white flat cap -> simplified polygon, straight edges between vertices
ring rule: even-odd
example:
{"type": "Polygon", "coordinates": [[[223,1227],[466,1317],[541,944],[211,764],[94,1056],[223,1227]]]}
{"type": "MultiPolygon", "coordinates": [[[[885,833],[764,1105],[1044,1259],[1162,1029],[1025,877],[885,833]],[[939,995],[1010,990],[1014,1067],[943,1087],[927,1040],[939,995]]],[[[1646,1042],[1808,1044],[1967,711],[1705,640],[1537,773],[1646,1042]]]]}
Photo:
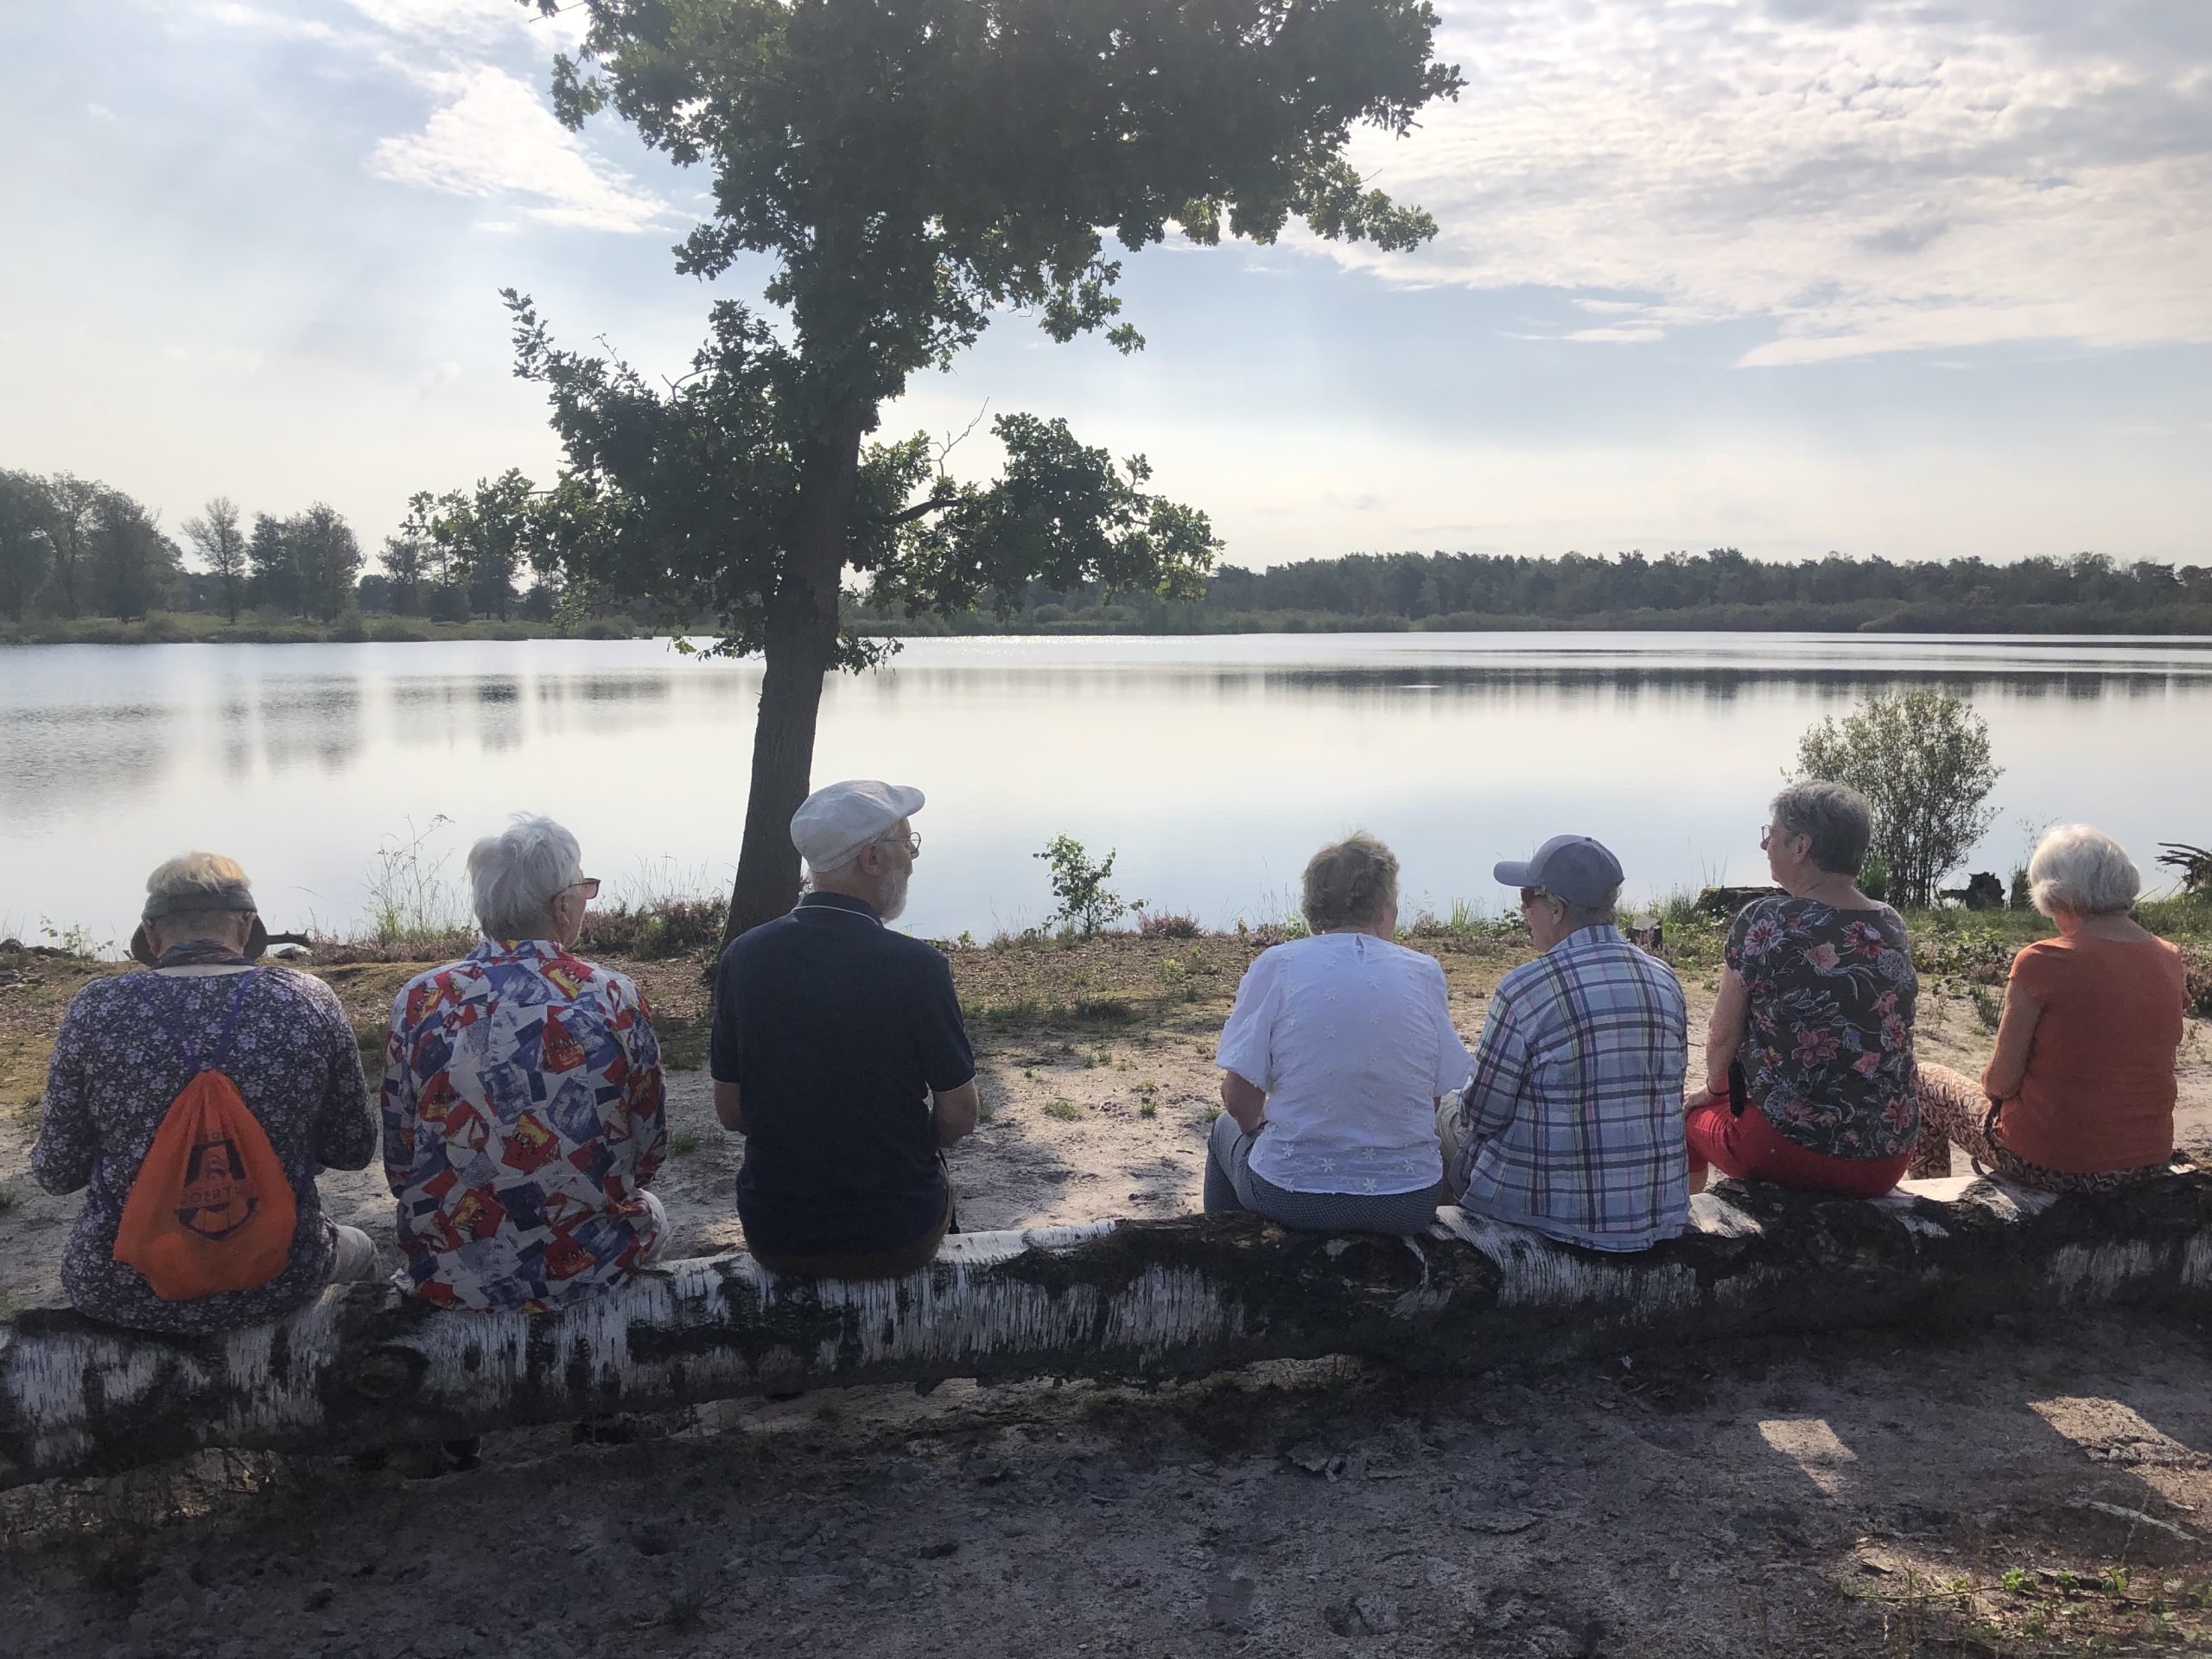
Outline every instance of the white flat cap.
{"type": "Polygon", "coordinates": [[[923,807],[925,799],[921,790],[874,780],[845,780],[828,785],[810,795],[791,819],[791,835],[794,846],[810,866],[817,869],[833,869],[923,807]]]}

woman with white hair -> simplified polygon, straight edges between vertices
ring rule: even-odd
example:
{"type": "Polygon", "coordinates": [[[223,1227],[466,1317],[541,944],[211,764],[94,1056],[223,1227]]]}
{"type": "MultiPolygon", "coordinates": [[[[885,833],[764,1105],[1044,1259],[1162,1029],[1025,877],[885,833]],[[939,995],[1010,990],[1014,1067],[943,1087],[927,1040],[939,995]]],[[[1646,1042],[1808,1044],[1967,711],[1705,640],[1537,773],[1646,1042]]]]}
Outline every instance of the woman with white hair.
{"type": "Polygon", "coordinates": [[[2056,924],[2059,937],[2024,946],[2013,961],[1993,1053],[1977,1084],[1948,1067],[1920,1067],[1924,1155],[1912,1166],[1915,1175],[1948,1175],[1950,1144],[1957,1144],[1999,1176],[2047,1192],[2091,1191],[2124,1185],[2164,1172],[2172,1154],[2177,1062],[2187,1001],[2184,965],[2178,949],[2138,925],[2130,913],[2141,887],[2140,874],[2120,843],[2088,825],[2066,825],[2050,830],[2037,845],[2028,867],[2032,904],[2056,924]]]}
{"type": "Polygon", "coordinates": [[[417,976],[401,989],[392,1006],[382,1088],[385,1171],[397,1203],[402,1286],[436,1305],[475,1309],[548,1310],[622,1283],[663,1249],[668,1231],[664,1210],[648,1188],[664,1156],[664,1084],[652,1014],[632,980],[571,954],[599,880],[584,874],[576,838],[550,818],[518,814],[506,831],[477,842],[467,861],[482,942],[461,960],[417,976]]]}
{"type": "Polygon", "coordinates": [[[1305,868],[1301,907],[1310,935],[1264,950],[1245,973],[1218,1047],[1223,1112],[1212,1128],[1203,1185],[1205,1211],[1255,1211],[1293,1230],[1412,1234],[1426,1228],[1451,1195],[1445,1186],[1436,1116],[1439,1097],[1466,1083],[1474,1063],[1452,1024],[1443,971],[1434,958],[1395,944],[1398,861],[1380,841],[1363,831],[1319,851],[1305,868]]]}
{"type": "Polygon", "coordinates": [[[90,1317],[129,1328],[161,1332],[211,1333],[279,1320],[319,1294],[326,1284],[374,1278],[377,1253],[365,1232],[332,1223],[321,1208],[315,1179],[321,1168],[363,1169],[375,1152],[375,1132],[354,1036],[335,994],[311,975],[257,963],[268,942],[245,873],[230,858],[198,851],[168,860],[153,870],[131,955],[149,970],[92,980],[73,1000],[53,1050],[32,1174],[55,1195],[89,1190],[63,1254],[62,1282],[73,1305],[90,1317]],[[171,1188],[170,1217],[197,1236],[204,1283],[226,1278],[232,1287],[188,1289],[175,1281],[180,1262],[137,1250],[122,1236],[144,1171],[158,1184],[163,1125],[199,1074],[212,1071],[229,1079],[253,1125],[231,1123],[226,1141],[189,1141],[202,1206],[185,1208],[188,1187],[171,1188]],[[291,1204],[289,1251],[277,1231],[268,1250],[232,1256],[261,1225],[231,1227],[226,1211],[282,1219],[285,1196],[291,1204]],[[291,1189],[255,1192],[239,1141],[251,1141],[256,1125],[291,1189]],[[221,1145],[216,1182],[202,1182],[211,1147],[221,1145]],[[271,1267],[273,1276],[241,1283],[271,1267]]]}

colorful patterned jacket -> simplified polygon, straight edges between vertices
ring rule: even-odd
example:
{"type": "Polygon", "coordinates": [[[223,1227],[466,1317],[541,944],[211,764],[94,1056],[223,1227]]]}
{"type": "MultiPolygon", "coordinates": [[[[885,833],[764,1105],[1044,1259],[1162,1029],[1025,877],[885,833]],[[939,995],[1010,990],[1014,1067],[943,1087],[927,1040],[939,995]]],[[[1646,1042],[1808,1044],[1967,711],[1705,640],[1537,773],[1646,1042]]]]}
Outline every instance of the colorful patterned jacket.
{"type": "Polygon", "coordinates": [[[381,1090],[385,1177],[397,1201],[397,1232],[404,1260],[394,1282],[443,1306],[543,1310],[586,1297],[629,1279],[656,1242],[657,1224],[643,1195],[664,1157],[664,1084],[651,1011],[629,978],[579,959],[550,941],[483,942],[463,960],[412,979],[393,1001],[381,1090]]]}

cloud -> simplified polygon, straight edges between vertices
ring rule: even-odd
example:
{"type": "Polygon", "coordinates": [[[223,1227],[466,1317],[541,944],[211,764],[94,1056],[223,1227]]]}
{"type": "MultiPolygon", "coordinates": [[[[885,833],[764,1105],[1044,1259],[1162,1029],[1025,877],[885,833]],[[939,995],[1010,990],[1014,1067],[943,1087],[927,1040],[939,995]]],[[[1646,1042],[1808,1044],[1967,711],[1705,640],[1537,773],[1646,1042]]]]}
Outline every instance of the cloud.
{"type": "Polygon", "coordinates": [[[374,25],[390,33],[416,37],[432,37],[461,44],[485,46],[512,37],[518,29],[531,29],[551,43],[568,48],[582,39],[588,25],[581,7],[549,18],[512,0],[345,0],[346,4],[374,25]]]}
{"type": "Polygon", "coordinates": [[[371,174],[385,180],[459,196],[523,201],[519,210],[527,218],[562,226],[636,232],[663,225],[670,212],[668,205],[587,151],[576,136],[563,127],[529,84],[501,69],[480,63],[463,69],[428,73],[421,78],[444,99],[420,132],[381,140],[368,162],[371,174]]]}
{"type": "Polygon", "coordinates": [[[2087,9],[2043,0],[1750,0],[1654,6],[1643,0],[1541,0],[1478,7],[1463,2],[1447,14],[1439,45],[1469,82],[1459,103],[1431,110],[1413,140],[1362,137],[1357,159],[1383,188],[1432,209],[1444,228],[1432,248],[1410,257],[1321,244],[1334,257],[1399,283],[1548,287],[1604,296],[1607,326],[1571,338],[1637,340],[1684,327],[1758,321],[1771,332],[1746,363],[1801,363],[1887,351],[2059,340],[2113,348],[2212,340],[2212,29],[2201,0],[2120,0],[2087,9]]]}
{"type": "Polygon", "coordinates": [[[173,28],[194,20],[293,40],[331,43],[343,41],[345,33],[320,20],[230,0],[200,0],[196,5],[163,14],[173,28]]]}
{"type": "Polygon", "coordinates": [[[88,103],[86,107],[87,116],[100,121],[112,122],[117,119],[116,112],[107,105],[98,103],[88,103]]]}

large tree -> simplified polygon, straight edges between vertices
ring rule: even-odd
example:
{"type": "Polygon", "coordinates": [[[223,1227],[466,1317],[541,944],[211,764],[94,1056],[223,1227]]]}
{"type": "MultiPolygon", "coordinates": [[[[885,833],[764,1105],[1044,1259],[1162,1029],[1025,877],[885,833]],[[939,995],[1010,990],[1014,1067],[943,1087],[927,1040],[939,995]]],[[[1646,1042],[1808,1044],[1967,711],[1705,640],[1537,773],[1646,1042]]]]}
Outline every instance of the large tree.
{"type": "Polygon", "coordinates": [[[399,529],[386,538],[378,559],[390,586],[391,608],[397,614],[414,615],[420,610],[424,588],[436,586],[439,555],[436,550],[433,528],[435,500],[429,492],[418,492],[410,499],[409,511],[399,529]]]}
{"type": "Polygon", "coordinates": [[[537,531],[532,481],[518,468],[511,468],[496,479],[479,479],[472,490],[455,489],[437,499],[429,531],[453,578],[467,593],[468,611],[507,618],[515,598],[515,577],[531,552],[537,531]]]}
{"type": "Polygon", "coordinates": [[[287,522],[263,512],[255,515],[246,549],[250,594],[254,604],[305,613],[301,601],[301,586],[292,550],[289,543],[287,522]]]}
{"type": "Polygon", "coordinates": [[[241,528],[241,511],[229,498],[219,496],[207,501],[200,516],[186,520],[182,527],[221,588],[228,621],[236,623],[246,577],[246,537],[241,528]]]}
{"type": "Polygon", "coordinates": [[[175,543],[160,530],[157,515],[121,491],[109,489],[101,493],[89,549],[87,571],[103,610],[125,621],[143,617],[174,597],[181,582],[181,556],[175,543]]]}
{"type": "MultiPolygon", "coordinates": [[[[798,887],[787,819],[807,791],[823,674],[867,654],[839,629],[840,582],[848,566],[896,564],[915,604],[971,602],[976,591],[1109,550],[1123,574],[1153,556],[1152,580],[1180,583],[1212,546],[1202,517],[1141,495],[1141,468],[1116,469],[1051,421],[1001,420],[1009,471],[987,491],[931,483],[925,443],[864,447],[883,403],[975,340],[995,310],[1028,310],[1056,340],[1101,327],[1124,351],[1141,343],[1120,311],[1105,233],[1131,250],[1161,241],[1172,222],[1201,245],[1230,233],[1269,241],[1295,217],[1322,236],[1408,248],[1433,234],[1433,220],[1366,187],[1344,153],[1357,124],[1404,134],[1424,104],[1459,91],[1459,73],[1432,59],[1435,14],[1426,0],[581,0],[588,25],[581,60],[556,62],[555,105],[572,127],[610,106],[677,162],[712,166],[714,215],[679,248],[679,268],[711,277],[751,253],[773,262],[765,296],[788,315],[777,330],[725,302],[701,359],[715,396],[658,397],[635,375],[554,351],[525,302],[518,305],[524,368],[552,385],[565,435],[640,512],[668,525],[667,500],[747,506],[746,517],[715,525],[698,517],[664,568],[670,592],[711,600],[728,646],[761,649],[766,660],[732,931],[782,912],[798,887]],[[684,415],[716,421],[709,488],[689,481],[697,453],[678,445],[641,456],[637,437],[684,415]],[[750,470],[734,446],[748,431],[765,447],[750,470]]],[[[523,0],[549,14],[576,8],[560,0],[523,0]]]]}
{"type": "Polygon", "coordinates": [[[35,598],[44,582],[50,557],[50,525],[54,512],[54,502],[43,479],[27,472],[0,470],[0,607],[12,620],[21,621],[29,604],[35,598]]]}
{"type": "Polygon", "coordinates": [[[76,617],[83,599],[104,501],[109,493],[105,486],[65,471],[53,474],[45,481],[51,508],[48,526],[51,566],[50,589],[52,607],[64,617],[76,617]]]}
{"type": "Polygon", "coordinates": [[[320,501],[285,521],[283,534],[296,574],[302,610],[327,623],[335,620],[353,598],[363,558],[355,534],[339,511],[320,501]]]}

